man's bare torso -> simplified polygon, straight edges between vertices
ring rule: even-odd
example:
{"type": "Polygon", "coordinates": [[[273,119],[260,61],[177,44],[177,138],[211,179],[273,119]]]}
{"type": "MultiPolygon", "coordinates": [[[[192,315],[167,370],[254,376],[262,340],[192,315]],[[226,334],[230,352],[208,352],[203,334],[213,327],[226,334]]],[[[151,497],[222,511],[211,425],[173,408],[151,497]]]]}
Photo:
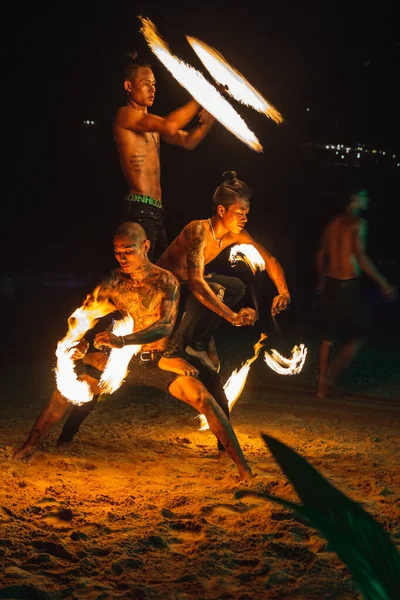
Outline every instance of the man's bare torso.
{"type": "MultiPolygon", "coordinates": [[[[102,293],[112,301],[121,315],[128,313],[133,319],[135,333],[148,327],[160,319],[162,303],[169,297],[169,287],[176,284],[175,278],[167,271],[152,264],[150,271],[144,279],[134,280],[120,268],[113,271],[103,282],[101,286],[102,293]]],[[[169,338],[164,338],[155,342],[143,345],[143,350],[156,349],[165,349],[169,338]]],[[[171,311],[176,314],[178,298],[175,307],[171,301],[171,311]]]]}
{"type": "Polygon", "coordinates": [[[229,232],[223,236],[221,246],[213,237],[208,220],[197,220],[189,223],[178,235],[161,256],[157,263],[160,267],[170,270],[180,282],[187,281],[188,277],[187,261],[188,251],[191,244],[195,244],[197,240],[193,240],[193,233],[188,236],[188,231],[193,230],[201,235],[203,230],[205,239],[202,248],[202,250],[205,266],[211,262],[227,247],[235,243],[248,243],[248,239],[242,239],[246,234],[234,234],[229,232]]]}
{"type": "Polygon", "coordinates": [[[323,244],[323,248],[328,259],[325,272],[326,275],[337,279],[350,279],[359,277],[361,271],[355,253],[355,242],[358,235],[361,221],[360,218],[352,214],[341,214],[332,221],[328,226],[326,230],[323,244]]]}
{"type": "Polygon", "coordinates": [[[134,107],[124,106],[119,109],[115,118],[113,128],[113,132],[120,159],[121,168],[129,186],[129,193],[135,193],[150,196],[157,200],[161,200],[160,171],[160,160],[159,156],[160,144],[159,134],[156,132],[149,132],[139,133],[127,128],[126,123],[128,111],[136,111],[134,107]]]}

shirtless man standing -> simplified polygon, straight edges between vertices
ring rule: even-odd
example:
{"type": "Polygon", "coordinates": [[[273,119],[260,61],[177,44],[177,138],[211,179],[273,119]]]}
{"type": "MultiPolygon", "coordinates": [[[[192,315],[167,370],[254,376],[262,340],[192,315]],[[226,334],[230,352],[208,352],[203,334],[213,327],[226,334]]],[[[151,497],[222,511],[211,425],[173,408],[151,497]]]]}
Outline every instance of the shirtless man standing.
{"type": "Polygon", "coordinates": [[[317,396],[322,399],[328,395],[330,386],[355,357],[361,347],[368,328],[368,317],[366,311],[366,302],[363,296],[361,276],[362,272],[379,286],[386,300],[394,299],[397,293],[396,289],[378,270],[366,253],[367,222],[358,214],[368,208],[369,200],[366,189],[358,189],[351,193],[346,209],[328,223],[324,231],[316,258],[316,268],[318,277],[317,292],[322,293],[321,308],[321,329],[322,339],[319,349],[318,366],[319,370],[317,396]],[[329,357],[333,341],[344,344],[341,350],[329,367],[329,357]]]}
{"type": "MultiPolygon", "coordinates": [[[[160,370],[157,364],[165,349],[176,319],[179,299],[179,283],[171,273],[151,263],[148,258],[150,243],[143,228],[139,224],[128,222],[119,226],[114,237],[114,254],[121,267],[109,273],[100,285],[96,301],[109,303],[109,312],[119,311],[122,316],[128,314],[134,319],[134,333],[118,337],[108,330],[95,335],[94,344],[96,348],[121,348],[127,345],[141,345],[141,352],[131,360],[130,384],[159,389],[170,394],[195,408],[206,417],[211,430],[221,443],[238,468],[240,478],[245,479],[251,476],[251,471],[243,456],[237,437],[223,411],[201,380],[202,373],[181,358],[175,361],[176,373],[160,370]]],[[[69,401],[56,390],[36,421],[26,442],[14,455],[14,459],[26,459],[32,455],[49,429],[60,421],[70,405],[69,401]]],[[[93,392],[97,397],[101,392],[98,382],[108,358],[103,352],[85,355],[89,345],[86,340],[82,340],[74,356],[75,360],[83,357],[83,363],[95,367],[90,373],[82,374],[81,378],[87,381],[93,392]]],[[[91,408],[97,403],[95,396],[91,408]]],[[[90,308],[90,299],[86,303],[90,308]]],[[[74,410],[82,407],[74,406],[74,410]]]]}
{"type": "Polygon", "coordinates": [[[121,168],[128,184],[128,192],[124,199],[120,222],[133,221],[142,225],[150,241],[149,260],[155,260],[167,246],[167,240],[164,224],[164,209],[162,205],[162,197],[160,179],[160,141],[179,146],[187,150],[193,150],[204,138],[211,128],[215,120],[209,113],[202,109],[194,99],[164,117],[149,113],[148,109],[153,105],[156,91],[156,81],[150,65],[135,64],[136,54],[132,54],[130,66],[125,70],[124,87],[127,93],[127,104],[118,109],[113,126],[113,133],[120,159],[121,168]],[[197,115],[198,123],[188,131],[182,129],[197,115]]]}
{"type": "MultiPolygon", "coordinates": [[[[205,266],[215,259],[225,248],[233,244],[251,244],[259,251],[265,262],[266,270],[278,290],[278,295],[273,298],[271,311],[274,316],[285,309],[291,300],[282,267],[266,248],[256,242],[245,229],[250,209],[251,190],[245,183],[237,179],[234,170],[223,173],[224,181],[216,190],[213,197],[213,214],[211,218],[193,221],[186,225],[166,250],[158,261],[158,265],[169,270],[182,282],[187,282],[188,291],[187,312],[172,339],[182,352],[181,339],[187,340],[188,327],[194,332],[195,326],[189,322],[198,322],[199,318],[196,311],[204,321],[204,306],[208,315],[206,319],[207,338],[212,345],[213,333],[223,318],[234,326],[253,325],[256,319],[256,310],[249,308],[243,308],[237,313],[213,291],[209,283],[220,284],[226,297],[232,281],[236,288],[238,280],[244,294],[244,287],[241,281],[234,278],[215,275],[205,279],[205,266]]],[[[193,353],[206,361],[205,352],[212,356],[212,361],[216,367],[219,361],[214,348],[201,348],[193,353]]],[[[168,352],[160,363],[161,369],[168,363],[168,352]]],[[[232,294],[237,300],[238,295],[232,294]]]]}

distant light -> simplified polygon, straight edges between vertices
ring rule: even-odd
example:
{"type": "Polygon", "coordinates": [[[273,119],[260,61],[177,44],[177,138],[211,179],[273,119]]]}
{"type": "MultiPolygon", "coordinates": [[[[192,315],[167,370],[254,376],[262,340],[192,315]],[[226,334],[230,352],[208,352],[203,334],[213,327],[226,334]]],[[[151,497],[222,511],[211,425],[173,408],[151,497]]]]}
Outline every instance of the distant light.
{"type": "Polygon", "coordinates": [[[346,157],[343,155],[341,155],[341,158],[344,159],[346,157]]]}
{"type": "Polygon", "coordinates": [[[361,155],[360,156],[360,152],[357,153],[357,158],[359,159],[361,155]]]}
{"type": "Polygon", "coordinates": [[[396,156],[397,155],[393,154],[393,158],[396,158],[396,156]]]}
{"type": "Polygon", "coordinates": [[[306,112],[309,112],[310,110],[310,109],[308,106],[306,109],[306,112]]]}
{"type": "Polygon", "coordinates": [[[378,153],[377,152],[376,148],[375,150],[374,148],[371,152],[374,154],[378,153]]]}

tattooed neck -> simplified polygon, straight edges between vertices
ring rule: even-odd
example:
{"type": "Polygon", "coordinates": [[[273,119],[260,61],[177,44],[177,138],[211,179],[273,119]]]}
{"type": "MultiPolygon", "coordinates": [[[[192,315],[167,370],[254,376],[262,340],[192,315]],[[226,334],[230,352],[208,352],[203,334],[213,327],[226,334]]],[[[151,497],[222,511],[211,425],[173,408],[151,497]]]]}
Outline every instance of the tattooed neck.
{"type": "Polygon", "coordinates": [[[140,282],[147,278],[150,272],[152,266],[150,262],[148,260],[146,263],[131,273],[130,274],[130,278],[135,282],[140,282]]]}

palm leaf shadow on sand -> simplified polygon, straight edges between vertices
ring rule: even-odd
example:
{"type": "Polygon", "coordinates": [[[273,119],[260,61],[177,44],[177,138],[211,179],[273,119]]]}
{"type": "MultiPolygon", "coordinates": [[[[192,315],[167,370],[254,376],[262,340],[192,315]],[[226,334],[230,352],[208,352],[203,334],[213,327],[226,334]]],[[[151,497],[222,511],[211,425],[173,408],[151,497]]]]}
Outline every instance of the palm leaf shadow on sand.
{"type": "Polygon", "coordinates": [[[389,536],[377,521],[357,503],[353,501],[331,484],[305,459],[285,444],[272,437],[261,433],[262,438],[276,461],[292,484],[303,504],[297,504],[269,494],[244,490],[236,492],[235,497],[240,499],[246,496],[256,496],[279,504],[294,511],[324,535],[331,547],[348,568],[360,591],[366,600],[400,600],[400,554],[389,536]]]}

